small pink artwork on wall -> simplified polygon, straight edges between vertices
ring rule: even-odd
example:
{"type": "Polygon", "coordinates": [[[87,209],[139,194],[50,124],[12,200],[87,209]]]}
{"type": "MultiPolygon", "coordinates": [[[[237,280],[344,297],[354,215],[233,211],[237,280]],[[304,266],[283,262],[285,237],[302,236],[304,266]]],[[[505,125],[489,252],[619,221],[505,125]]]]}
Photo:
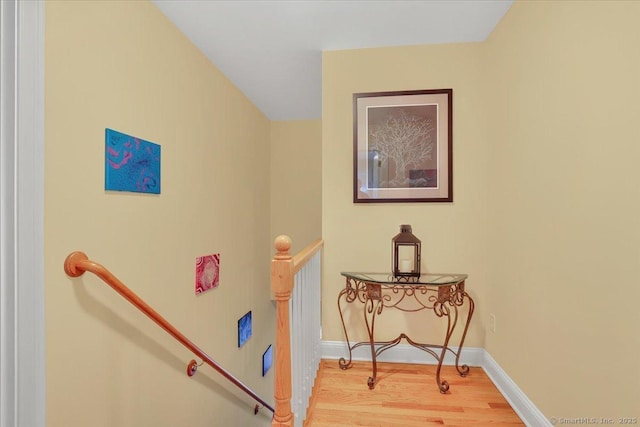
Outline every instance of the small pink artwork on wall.
{"type": "Polygon", "coordinates": [[[214,254],[196,258],[196,270],[195,291],[196,295],[202,293],[210,289],[217,287],[219,283],[219,274],[220,254],[214,254]]]}

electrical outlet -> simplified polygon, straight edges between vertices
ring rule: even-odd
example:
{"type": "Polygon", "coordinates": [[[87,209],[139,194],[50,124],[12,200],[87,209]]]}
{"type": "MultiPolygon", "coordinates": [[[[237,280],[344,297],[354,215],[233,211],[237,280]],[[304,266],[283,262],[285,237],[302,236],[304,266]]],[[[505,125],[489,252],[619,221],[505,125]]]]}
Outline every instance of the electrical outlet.
{"type": "Polygon", "coordinates": [[[496,317],[494,314],[490,314],[489,317],[489,328],[492,333],[495,333],[496,331],[496,317]]]}

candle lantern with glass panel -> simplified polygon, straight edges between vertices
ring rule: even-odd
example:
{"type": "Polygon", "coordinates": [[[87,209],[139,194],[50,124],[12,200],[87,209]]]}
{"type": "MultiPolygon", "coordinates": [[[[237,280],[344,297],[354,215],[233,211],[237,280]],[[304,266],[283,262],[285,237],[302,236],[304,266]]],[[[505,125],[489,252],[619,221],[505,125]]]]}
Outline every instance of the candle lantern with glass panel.
{"type": "Polygon", "coordinates": [[[412,278],[420,277],[421,242],[417,237],[413,235],[411,225],[404,224],[400,226],[400,233],[395,236],[392,240],[392,272],[393,276],[400,280],[408,280],[412,278]]]}

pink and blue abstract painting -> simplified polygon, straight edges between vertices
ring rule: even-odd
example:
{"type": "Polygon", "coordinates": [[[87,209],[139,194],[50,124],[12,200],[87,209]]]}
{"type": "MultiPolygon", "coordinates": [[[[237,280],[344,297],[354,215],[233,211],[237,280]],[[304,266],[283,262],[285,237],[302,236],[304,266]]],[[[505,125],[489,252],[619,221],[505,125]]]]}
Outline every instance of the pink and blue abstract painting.
{"type": "Polygon", "coordinates": [[[220,265],[220,253],[209,255],[196,258],[196,270],[195,293],[200,294],[208,290],[215,288],[219,285],[220,265]]]}
{"type": "Polygon", "coordinates": [[[160,194],[161,183],[160,168],[161,149],[160,145],[125,134],[107,128],[105,134],[105,190],[131,192],[160,194]]]}

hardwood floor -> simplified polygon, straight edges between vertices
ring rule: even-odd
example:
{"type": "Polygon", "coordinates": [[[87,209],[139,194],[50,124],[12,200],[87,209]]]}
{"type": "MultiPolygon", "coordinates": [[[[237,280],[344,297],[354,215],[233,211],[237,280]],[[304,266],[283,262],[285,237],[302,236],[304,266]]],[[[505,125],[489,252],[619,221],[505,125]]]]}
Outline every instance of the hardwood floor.
{"type": "Polygon", "coordinates": [[[435,379],[436,365],[379,363],[377,383],[373,390],[368,390],[367,379],[371,374],[371,362],[354,362],[351,368],[343,371],[339,368],[337,360],[322,360],[310,403],[304,427],[341,427],[354,426],[387,427],[406,427],[440,425],[449,426],[508,426],[525,425],[520,419],[481,368],[473,366],[467,377],[460,377],[454,367],[448,366],[442,368],[441,378],[449,382],[450,389],[447,394],[440,394],[435,379]]]}

